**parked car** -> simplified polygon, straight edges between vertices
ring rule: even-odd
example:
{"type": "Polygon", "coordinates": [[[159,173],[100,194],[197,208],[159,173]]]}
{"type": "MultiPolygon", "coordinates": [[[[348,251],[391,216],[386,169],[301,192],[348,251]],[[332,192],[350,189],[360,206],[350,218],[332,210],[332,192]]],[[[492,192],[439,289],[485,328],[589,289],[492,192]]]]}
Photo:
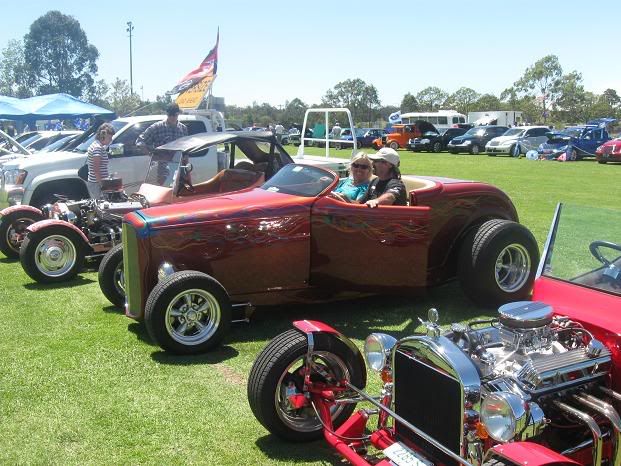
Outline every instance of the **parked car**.
{"type": "Polygon", "coordinates": [[[376,150],[382,147],[389,147],[395,150],[402,148],[406,148],[410,139],[416,138],[427,132],[431,131],[438,132],[432,124],[425,121],[420,120],[410,124],[394,124],[387,134],[375,139],[372,144],[376,150]]]}
{"type": "Polygon", "coordinates": [[[596,149],[607,141],[611,139],[607,131],[606,126],[610,123],[617,120],[611,119],[599,119],[590,121],[586,125],[576,126],[569,126],[560,131],[552,131],[547,133],[548,140],[540,145],[537,150],[539,154],[545,158],[552,159],[565,154],[567,160],[573,161],[580,160],[585,157],[596,157],[596,149]]]}
{"type": "MultiPolygon", "coordinates": [[[[386,130],[378,128],[355,128],[355,135],[357,143],[358,148],[368,147],[372,146],[374,140],[383,136],[387,134],[386,130]]],[[[340,139],[351,141],[353,140],[353,136],[351,133],[346,135],[342,135],[340,139]]]]}
{"type": "Polygon", "coordinates": [[[536,150],[539,146],[547,140],[546,134],[551,130],[545,126],[526,126],[510,128],[501,136],[496,137],[490,140],[485,146],[485,150],[489,156],[494,156],[500,154],[508,154],[514,157],[517,157],[531,150],[536,150]]]}
{"type": "Polygon", "coordinates": [[[505,133],[509,128],[505,126],[489,125],[491,126],[482,126],[474,127],[470,129],[462,135],[454,138],[447,144],[447,150],[454,154],[462,152],[468,152],[472,154],[477,154],[484,149],[487,143],[492,139],[505,133]]]}
{"type": "Polygon", "coordinates": [[[419,138],[410,139],[407,146],[408,149],[414,151],[428,151],[436,153],[446,149],[447,144],[455,137],[462,135],[470,128],[455,127],[446,129],[443,131],[430,131],[426,132],[419,138]]]}
{"type": "Polygon", "coordinates": [[[133,212],[124,217],[123,230],[125,287],[127,293],[126,316],[144,321],[152,339],[165,350],[182,354],[202,352],[217,345],[228,331],[233,308],[242,312],[256,306],[331,299],[374,293],[411,293],[459,277],[466,293],[475,301],[490,304],[528,296],[539,251],[532,235],[518,220],[517,212],[507,195],[493,186],[477,182],[403,175],[409,195],[410,206],[385,206],[370,210],[364,205],[344,203],[329,196],[339,179],[333,171],[307,165],[291,164],[285,166],[261,187],[220,197],[133,212]],[[383,260],[370,269],[367,254],[351,254],[353,244],[356,250],[372,251],[383,260]]]}
{"type": "Polygon", "coordinates": [[[304,320],[293,323],[294,328],[274,338],[256,358],[248,379],[248,400],[255,417],[271,433],[289,441],[306,441],[322,437],[353,465],[369,465],[367,452],[373,452],[373,464],[384,465],[590,465],[615,464],[621,461],[620,435],[621,365],[621,324],[618,311],[621,307],[621,246],[618,242],[621,211],[561,205],[557,209],[539,268],[531,301],[521,301],[502,305],[495,317],[451,324],[434,309],[430,310],[422,333],[399,339],[384,333],[371,333],[365,340],[363,354],[350,339],[322,322],[304,320]],[[378,375],[378,397],[365,392],[367,368],[378,375]],[[365,404],[354,413],[356,402],[365,404]]]}
{"type": "Polygon", "coordinates": [[[604,164],[608,162],[621,162],[621,137],[615,138],[617,139],[610,140],[599,146],[596,150],[596,159],[599,163],[604,164]]]}

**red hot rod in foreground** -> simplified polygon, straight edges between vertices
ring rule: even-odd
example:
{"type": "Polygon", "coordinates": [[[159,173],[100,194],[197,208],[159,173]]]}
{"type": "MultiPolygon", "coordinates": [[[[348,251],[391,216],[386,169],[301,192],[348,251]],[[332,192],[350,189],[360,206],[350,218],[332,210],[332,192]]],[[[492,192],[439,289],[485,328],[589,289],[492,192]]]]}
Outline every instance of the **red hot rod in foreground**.
{"type": "Polygon", "coordinates": [[[136,319],[144,319],[150,336],[164,349],[178,353],[198,353],[218,344],[230,325],[233,305],[249,311],[253,306],[324,300],[375,293],[409,293],[459,277],[467,294],[477,301],[490,305],[525,298],[530,292],[539,254],[535,239],[525,227],[519,224],[516,211],[509,198],[499,189],[483,183],[440,178],[403,176],[409,192],[409,206],[384,206],[371,210],[364,205],[344,203],[329,196],[339,180],[333,171],[301,164],[289,164],[282,168],[261,187],[188,203],[142,210],[125,215],[123,227],[126,315],[136,319]]]}
{"type": "Polygon", "coordinates": [[[398,340],[386,334],[373,333],[366,338],[363,356],[352,342],[322,322],[295,321],[294,329],[277,336],[256,359],[248,381],[248,397],[254,415],[271,432],[290,441],[310,440],[322,435],[344,457],[355,465],[497,464],[538,466],[554,464],[621,465],[621,378],[619,372],[621,361],[621,244],[616,242],[621,236],[621,212],[559,205],[534,285],[533,300],[501,305],[497,318],[452,324],[449,331],[442,334],[438,325],[438,312],[430,309],[426,332],[398,340]],[[370,369],[380,374],[383,388],[378,398],[363,392],[366,376],[365,359],[370,369]],[[356,402],[367,402],[370,408],[354,412],[356,402]],[[376,429],[369,431],[371,415],[377,415],[376,429]]]}

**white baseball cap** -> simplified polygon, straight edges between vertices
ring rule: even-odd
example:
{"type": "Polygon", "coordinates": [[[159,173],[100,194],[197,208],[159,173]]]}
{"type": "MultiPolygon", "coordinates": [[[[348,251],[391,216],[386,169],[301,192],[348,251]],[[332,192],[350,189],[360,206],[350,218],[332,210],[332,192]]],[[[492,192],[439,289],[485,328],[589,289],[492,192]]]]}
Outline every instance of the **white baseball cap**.
{"type": "Polygon", "coordinates": [[[383,160],[397,167],[399,166],[400,162],[400,158],[398,152],[391,148],[385,147],[379,150],[376,154],[367,156],[374,161],[383,160]]]}

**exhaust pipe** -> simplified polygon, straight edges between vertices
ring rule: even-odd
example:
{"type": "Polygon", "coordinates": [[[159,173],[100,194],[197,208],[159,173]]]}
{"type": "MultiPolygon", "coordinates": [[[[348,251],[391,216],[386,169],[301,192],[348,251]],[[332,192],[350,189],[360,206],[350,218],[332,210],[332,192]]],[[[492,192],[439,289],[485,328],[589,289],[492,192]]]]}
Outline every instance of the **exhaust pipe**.
{"type": "Polygon", "coordinates": [[[573,399],[599,413],[610,421],[614,431],[614,435],[612,436],[613,447],[611,464],[614,466],[621,466],[621,419],[612,405],[589,394],[583,394],[579,395],[575,395],[573,399]]]}
{"type": "Polygon", "coordinates": [[[593,466],[601,466],[602,462],[602,454],[603,444],[602,433],[594,419],[587,414],[561,401],[554,401],[553,403],[560,409],[581,421],[588,426],[591,431],[593,438],[593,466]]]}

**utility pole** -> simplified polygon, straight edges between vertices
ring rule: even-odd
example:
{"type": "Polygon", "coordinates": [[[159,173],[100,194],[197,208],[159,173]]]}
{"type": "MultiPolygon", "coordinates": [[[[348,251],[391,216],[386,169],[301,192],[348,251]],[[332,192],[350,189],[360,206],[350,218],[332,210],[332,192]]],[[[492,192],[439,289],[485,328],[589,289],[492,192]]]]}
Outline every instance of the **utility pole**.
{"type": "Polygon", "coordinates": [[[133,25],[132,21],[128,21],[127,24],[127,28],[126,30],[129,34],[129,51],[130,73],[130,95],[133,95],[133,80],[132,57],[132,32],[134,28],[133,25]]]}

